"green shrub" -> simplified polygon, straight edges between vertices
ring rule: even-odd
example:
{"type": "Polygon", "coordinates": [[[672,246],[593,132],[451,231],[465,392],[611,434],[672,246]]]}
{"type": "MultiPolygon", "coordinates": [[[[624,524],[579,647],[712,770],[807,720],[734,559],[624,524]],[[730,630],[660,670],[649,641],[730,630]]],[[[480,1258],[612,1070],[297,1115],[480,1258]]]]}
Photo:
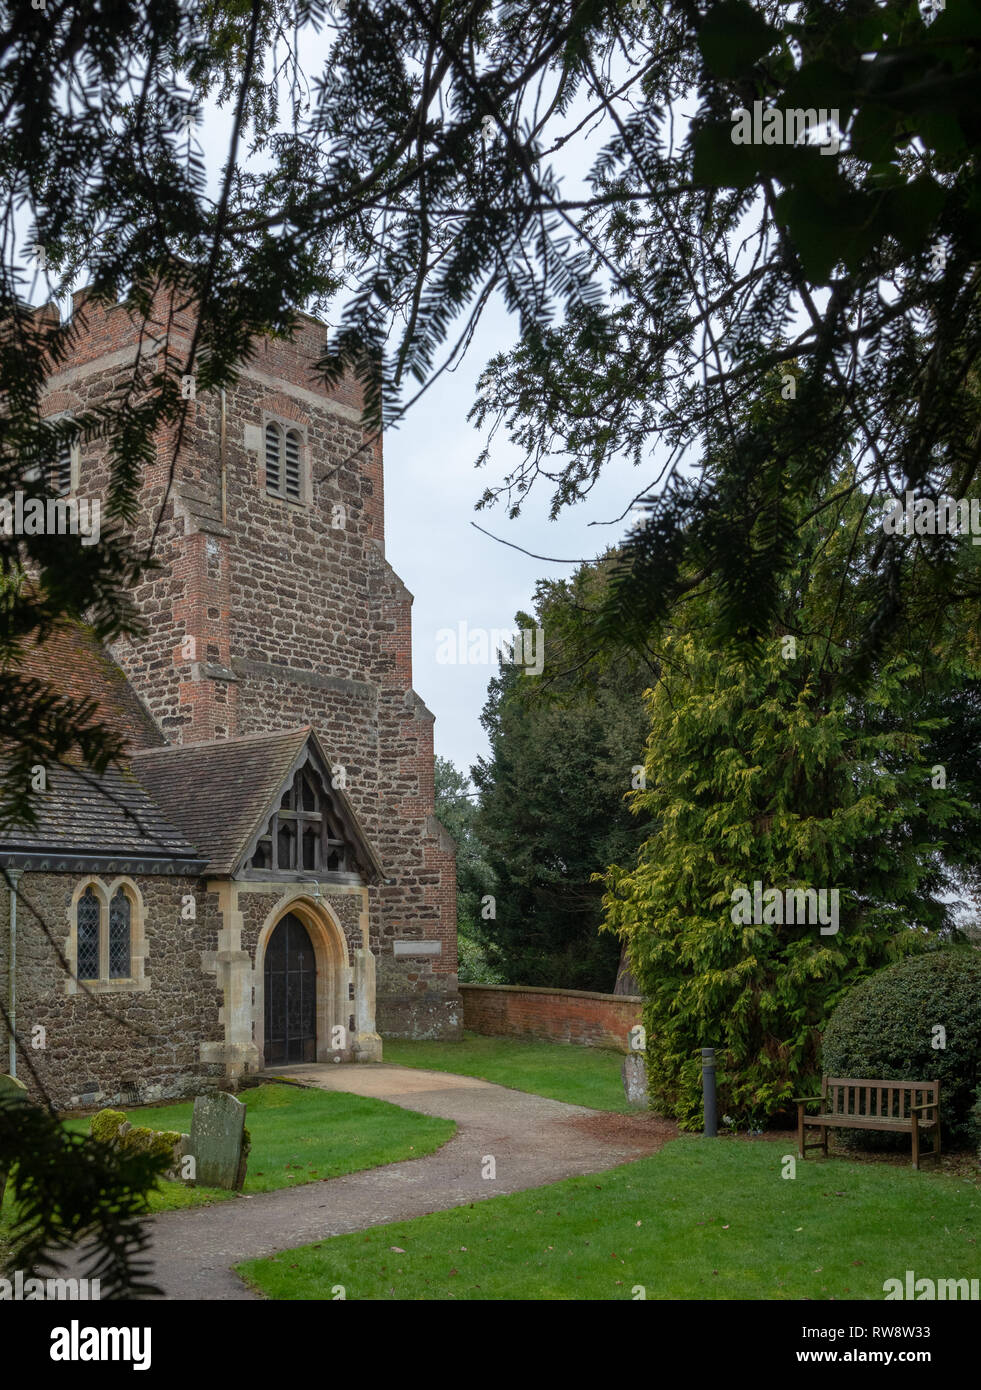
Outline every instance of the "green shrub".
{"type": "MultiPolygon", "coordinates": [[[[932,951],[881,970],[847,992],[834,1011],[823,1036],[822,1067],[824,1074],[860,1078],[940,1080],[942,1120],[945,1134],[955,1143],[971,1142],[972,1112],[981,1078],[981,953],[967,946],[932,951]],[[945,1030],[944,1047],[934,1047],[937,1024],[945,1030]]],[[[889,1136],[875,1136],[879,1148],[889,1136]]]]}
{"type": "Polygon", "coordinates": [[[488,984],[503,983],[503,977],[500,971],[491,966],[487,959],[483,946],[475,937],[468,934],[461,923],[458,929],[458,977],[461,983],[488,984]]]}
{"type": "Polygon", "coordinates": [[[90,1125],[91,1136],[100,1142],[108,1144],[113,1142],[117,1137],[120,1126],[126,1122],[125,1113],[109,1109],[105,1109],[98,1112],[92,1119],[90,1125]]]}

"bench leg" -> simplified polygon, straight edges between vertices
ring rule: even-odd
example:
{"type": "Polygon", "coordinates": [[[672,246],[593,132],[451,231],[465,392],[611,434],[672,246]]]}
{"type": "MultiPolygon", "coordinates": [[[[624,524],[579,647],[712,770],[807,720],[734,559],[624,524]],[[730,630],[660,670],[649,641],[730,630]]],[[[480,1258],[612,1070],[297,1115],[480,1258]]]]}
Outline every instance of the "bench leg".
{"type": "Polygon", "coordinates": [[[822,1142],[823,1157],[828,1158],[828,1147],[829,1125],[822,1125],[822,1142]]]}
{"type": "Polygon", "coordinates": [[[802,1161],[805,1157],[805,1146],[804,1106],[798,1103],[798,1156],[802,1161]]]}
{"type": "Polygon", "coordinates": [[[912,1131],[912,1162],[915,1169],[919,1170],[920,1166],[920,1151],[918,1117],[914,1112],[911,1117],[912,1123],[911,1127],[912,1131]]]}

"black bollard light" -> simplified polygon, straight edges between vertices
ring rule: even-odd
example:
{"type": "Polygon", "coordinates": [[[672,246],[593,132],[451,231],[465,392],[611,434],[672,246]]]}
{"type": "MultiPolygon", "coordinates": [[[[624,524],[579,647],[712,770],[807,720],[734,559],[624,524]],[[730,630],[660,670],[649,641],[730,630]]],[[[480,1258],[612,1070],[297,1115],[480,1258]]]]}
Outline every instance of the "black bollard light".
{"type": "Polygon", "coordinates": [[[702,1064],[703,1106],[704,1123],[703,1134],[708,1137],[717,1137],[717,1107],[715,1061],[715,1048],[701,1048],[702,1064]]]}

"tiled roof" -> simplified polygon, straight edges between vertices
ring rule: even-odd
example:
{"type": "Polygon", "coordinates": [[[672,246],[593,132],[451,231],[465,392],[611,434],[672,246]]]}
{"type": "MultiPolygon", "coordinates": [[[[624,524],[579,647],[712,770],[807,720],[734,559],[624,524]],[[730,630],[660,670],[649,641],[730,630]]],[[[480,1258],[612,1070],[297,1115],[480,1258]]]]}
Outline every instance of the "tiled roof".
{"type": "Polygon", "coordinates": [[[133,756],[133,770],[166,814],[172,817],[208,858],[210,873],[231,873],[258,827],[274,809],[271,803],[311,733],[309,726],[282,731],[141,751],[133,756]]]}
{"type": "Polygon", "coordinates": [[[47,852],[85,857],[137,858],[146,860],[173,859],[200,864],[203,858],[157,807],[133,775],[111,768],[99,777],[87,770],[55,766],[47,771],[47,790],[34,796],[32,803],[37,813],[37,828],[18,826],[5,829],[0,840],[0,852],[47,852]]]}
{"type": "Polygon", "coordinates": [[[100,724],[123,740],[131,750],[163,745],[165,740],[149,713],[145,710],[123,672],[93,637],[88,629],[76,623],[54,630],[44,642],[25,644],[22,660],[10,668],[12,674],[36,679],[50,686],[60,695],[78,700],[92,699],[96,706],[90,723],[100,724]]]}

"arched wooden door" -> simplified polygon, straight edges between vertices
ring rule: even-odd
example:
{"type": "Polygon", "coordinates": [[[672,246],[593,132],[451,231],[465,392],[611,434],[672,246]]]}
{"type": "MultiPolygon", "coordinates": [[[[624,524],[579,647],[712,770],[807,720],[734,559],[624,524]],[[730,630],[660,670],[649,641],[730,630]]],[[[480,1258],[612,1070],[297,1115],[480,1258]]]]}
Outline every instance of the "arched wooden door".
{"type": "Polygon", "coordinates": [[[267,945],[264,964],[264,1060],[267,1067],[272,1065],[316,1061],[316,964],[314,948],[304,924],[294,914],[287,914],[275,927],[267,945]]]}

